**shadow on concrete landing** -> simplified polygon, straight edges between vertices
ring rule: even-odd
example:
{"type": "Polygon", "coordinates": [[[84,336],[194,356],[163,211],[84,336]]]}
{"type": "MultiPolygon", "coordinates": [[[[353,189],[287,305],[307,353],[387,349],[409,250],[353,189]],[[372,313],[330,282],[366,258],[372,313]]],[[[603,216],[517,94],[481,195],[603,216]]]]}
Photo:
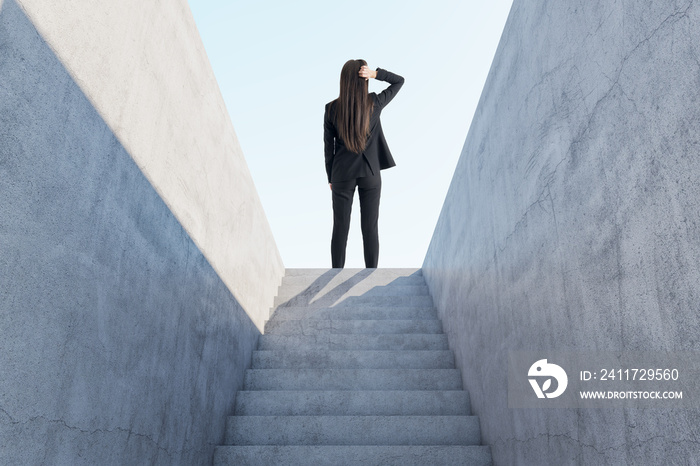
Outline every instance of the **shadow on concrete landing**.
{"type": "Polygon", "coordinates": [[[295,307],[305,307],[310,309],[340,307],[346,307],[356,305],[394,305],[428,303],[427,288],[420,269],[383,269],[288,269],[275,301],[276,309],[295,307]]]}
{"type": "Polygon", "coordinates": [[[345,269],[333,268],[327,271],[317,278],[306,288],[291,298],[276,307],[305,306],[311,306],[313,301],[313,307],[331,307],[334,303],[336,299],[334,296],[342,295],[366,278],[370,276],[375,269],[362,269],[330,290],[325,293],[318,299],[314,300],[329,283],[345,269]]]}

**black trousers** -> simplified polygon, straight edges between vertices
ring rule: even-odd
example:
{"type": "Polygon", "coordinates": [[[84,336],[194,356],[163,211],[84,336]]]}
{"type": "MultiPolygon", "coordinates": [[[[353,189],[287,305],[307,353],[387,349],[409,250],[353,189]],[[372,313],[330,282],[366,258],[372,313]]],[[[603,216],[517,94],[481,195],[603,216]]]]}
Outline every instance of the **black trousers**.
{"type": "Polygon", "coordinates": [[[346,248],[351,216],[351,211],[355,188],[358,187],[361,213],[361,227],[363,239],[365,266],[372,269],[377,267],[379,251],[378,228],[379,207],[381,188],[381,178],[379,174],[373,176],[363,177],[345,181],[332,183],[333,219],[333,231],[331,245],[332,268],[344,268],[346,248]]]}

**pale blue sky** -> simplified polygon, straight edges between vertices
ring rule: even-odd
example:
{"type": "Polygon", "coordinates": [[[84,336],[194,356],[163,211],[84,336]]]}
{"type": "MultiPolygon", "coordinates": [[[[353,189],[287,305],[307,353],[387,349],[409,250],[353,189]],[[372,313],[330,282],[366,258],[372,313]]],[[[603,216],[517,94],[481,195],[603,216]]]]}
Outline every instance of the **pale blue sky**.
{"type": "MultiPolygon", "coordinates": [[[[323,106],[338,96],[340,71],[346,60],[364,58],[372,69],[382,67],[405,77],[405,85],[382,114],[382,126],[398,166],[382,171],[383,185],[380,212],[380,267],[421,267],[424,258],[506,20],[513,0],[389,1],[260,1],[188,0],[278,246],[286,267],[330,267],[330,238],[332,226],[331,194],[327,184],[323,156],[323,106]]],[[[364,267],[359,222],[359,203],[356,193],[345,267],[364,267]]],[[[369,91],[380,92],[387,84],[371,79],[369,91]]]]}

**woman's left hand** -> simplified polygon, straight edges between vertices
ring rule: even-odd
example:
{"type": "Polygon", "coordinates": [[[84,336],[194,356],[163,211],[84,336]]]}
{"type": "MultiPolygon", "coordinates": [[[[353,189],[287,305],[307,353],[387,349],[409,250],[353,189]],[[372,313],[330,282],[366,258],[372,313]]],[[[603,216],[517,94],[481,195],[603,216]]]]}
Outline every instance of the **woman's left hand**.
{"type": "Polygon", "coordinates": [[[376,70],[373,70],[369,69],[369,67],[365,65],[360,68],[359,72],[359,76],[366,79],[367,80],[370,78],[376,78],[377,74],[376,70]]]}

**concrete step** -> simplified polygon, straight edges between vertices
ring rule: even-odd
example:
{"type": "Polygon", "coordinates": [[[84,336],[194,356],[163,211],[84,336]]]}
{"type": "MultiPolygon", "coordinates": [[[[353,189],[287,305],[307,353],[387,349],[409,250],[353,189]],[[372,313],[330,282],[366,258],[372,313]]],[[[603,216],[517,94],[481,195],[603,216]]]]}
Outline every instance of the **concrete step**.
{"type": "Polygon", "coordinates": [[[477,416],[228,416],[226,426],[225,443],[229,445],[478,445],[480,441],[479,422],[477,416]]]}
{"type": "Polygon", "coordinates": [[[354,287],[349,290],[340,289],[338,290],[329,290],[324,293],[320,292],[313,292],[302,287],[281,287],[278,294],[275,299],[274,306],[283,304],[294,305],[330,306],[349,298],[356,297],[396,297],[411,296],[430,297],[428,288],[425,284],[417,285],[391,285],[377,286],[354,287]]]}
{"type": "Polygon", "coordinates": [[[362,281],[367,280],[379,284],[392,283],[399,279],[406,278],[419,279],[424,280],[422,270],[418,268],[389,268],[373,269],[355,268],[333,269],[328,268],[302,269],[289,268],[285,270],[284,279],[295,278],[302,278],[306,280],[310,283],[324,281],[336,280],[340,282],[345,282],[349,280],[362,281]]]}
{"type": "Polygon", "coordinates": [[[308,296],[298,296],[280,304],[280,300],[276,298],[274,303],[278,310],[287,307],[296,307],[303,306],[309,308],[330,308],[367,306],[380,307],[424,307],[432,309],[433,303],[431,295],[414,295],[400,296],[394,295],[376,294],[374,295],[348,296],[343,296],[331,299],[319,299],[308,302],[308,296]]]}
{"type": "Polygon", "coordinates": [[[391,320],[346,320],[324,319],[294,320],[275,319],[265,322],[265,334],[276,335],[306,335],[329,334],[438,334],[443,333],[441,321],[437,319],[391,320]]]}
{"type": "Polygon", "coordinates": [[[345,296],[430,296],[429,289],[425,283],[408,285],[404,285],[391,283],[386,285],[375,285],[370,288],[362,289],[359,287],[355,287],[348,292],[345,296]]]}
{"type": "Polygon", "coordinates": [[[244,381],[244,390],[462,390],[462,383],[460,373],[457,369],[248,369],[244,381]]]}
{"type": "Polygon", "coordinates": [[[370,306],[360,306],[351,308],[345,307],[323,308],[291,307],[283,307],[277,308],[271,316],[270,320],[330,319],[341,320],[384,320],[388,319],[403,320],[426,319],[437,319],[436,311],[431,307],[419,306],[384,307],[370,306]]]}
{"type": "Polygon", "coordinates": [[[415,275],[422,276],[422,268],[380,268],[376,269],[356,268],[345,268],[341,269],[325,268],[287,268],[285,271],[285,276],[318,276],[330,272],[337,274],[347,274],[351,275],[363,272],[373,276],[383,276],[387,275],[396,276],[402,276],[415,275]]]}
{"type": "Polygon", "coordinates": [[[361,391],[338,390],[333,391],[309,390],[281,391],[239,391],[235,398],[235,415],[281,416],[302,415],[333,415],[337,416],[346,415],[470,415],[470,402],[468,392],[460,390],[434,391],[436,390],[384,391],[375,390],[361,391]]]}
{"type": "Polygon", "coordinates": [[[424,368],[443,369],[454,368],[454,359],[452,351],[446,350],[368,350],[292,350],[270,350],[254,351],[252,357],[252,368],[257,369],[300,368],[375,369],[387,369],[396,368],[419,369],[424,368]]]}
{"type": "Polygon", "coordinates": [[[488,466],[492,465],[490,446],[458,446],[450,445],[428,446],[367,446],[285,445],[283,446],[219,446],[215,448],[214,466],[236,465],[241,466],[269,466],[274,465],[297,466],[354,466],[358,465],[375,466],[488,466]]]}
{"type": "Polygon", "coordinates": [[[342,296],[362,296],[366,295],[383,296],[420,295],[429,295],[429,289],[423,280],[417,280],[408,284],[399,284],[391,283],[383,285],[372,283],[368,283],[356,284],[350,288],[344,287],[331,287],[327,286],[322,289],[309,287],[285,285],[279,287],[279,296],[290,298],[298,296],[306,296],[311,300],[321,297],[342,296]]]}
{"type": "Polygon", "coordinates": [[[258,350],[312,350],[316,349],[337,350],[448,350],[447,336],[442,334],[319,334],[317,335],[263,335],[259,337],[258,350]]]}
{"type": "Polygon", "coordinates": [[[412,284],[395,284],[379,285],[371,283],[362,284],[358,284],[347,290],[338,287],[312,290],[308,287],[304,288],[301,286],[280,286],[278,296],[290,299],[295,297],[306,296],[310,301],[324,297],[330,297],[334,295],[337,297],[344,296],[398,296],[409,295],[420,296],[429,295],[429,290],[426,284],[420,280],[412,284]]]}
{"type": "Polygon", "coordinates": [[[398,279],[390,283],[373,282],[369,281],[353,283],[349,282],[339,282],[336,280],[326,283],[312,283],[297,277],[284,277],[278,289],[280,296],[307,296],[309,301],[313,299],[336,299],[342,296],[359,296],[368,293],[375,293],[396,295],[398,290],[402,289],[412,294],[423,294],[427,289],[427,285],[423,277],[404,278],[398,279]]]}
{"type": "Polygon", "coordinates": [[[282,279],[280,289],[292,291],[296,294],[301,292],[318,295],[323,295],[327,293],[343,293],[349,291],[363,292],[373,287],[396,286],[415,286],[426,285],[425,280],[420,272],[408,273],[394,273],[388,270],[372,271],[357,269],[331,270],[327,269],[314,272],[303,272],[300,276],[288,269],[282,279]]]}

